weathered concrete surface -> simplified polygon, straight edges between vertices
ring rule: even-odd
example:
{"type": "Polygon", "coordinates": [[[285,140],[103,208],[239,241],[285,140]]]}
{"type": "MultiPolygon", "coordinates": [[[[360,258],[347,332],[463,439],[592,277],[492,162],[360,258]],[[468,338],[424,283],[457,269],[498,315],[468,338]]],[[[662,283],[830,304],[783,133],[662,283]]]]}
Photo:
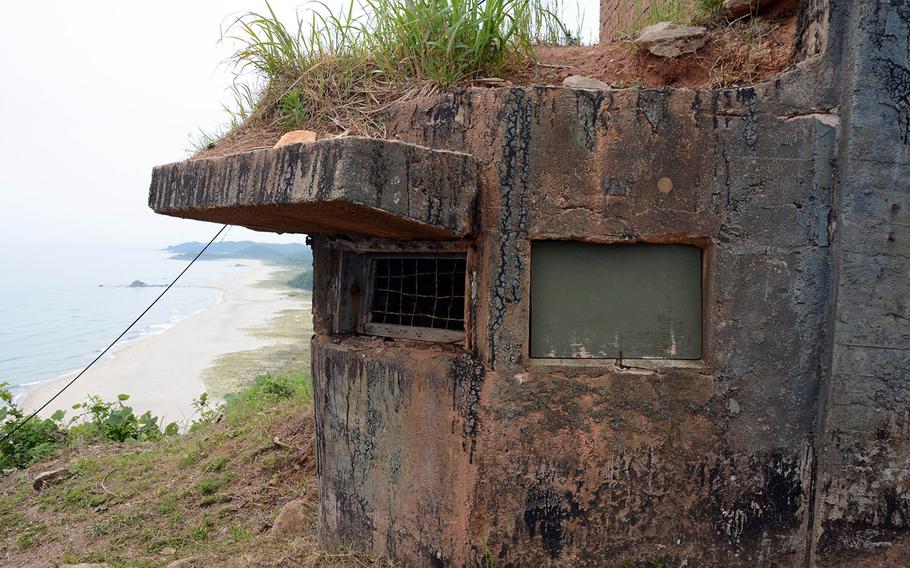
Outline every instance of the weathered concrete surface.
{"type": "Polygon", "coordinates": [[[349,338],[340,342],[318,335],[312,340],[317,437],[318,470],[320,478],[320,535],[323,544],[333,547],[352,544],[373,554],[417,560],[422,565],[447,566],[464,561],[461,554],[472,546],[474,534],[468,525],[476,468],[472,462],[478,371],[468,354],[456,349],[421,348],[410,345],[401,346],[373,338],[349,338]]]}
{"type": "MultiPolygon", "coordinates": [[[[910,564],[910,290],[910,86],[910,7],[902,0],[805,1],[800,5],[799,65],[768,84],[725,90],[648,89],[615,91],[532,88],[456,90],[433,99],[402,104],[387,117],[390,132],[409,143],[472,155],[476,159],[478,215],[472,225],[471,314],[465,347],[339,334],[339,245],[331,226],[313,240],[315,269],[313,353],[323,542],[391,556],[415,568],[474,566],[486,546],[501,567],[645,566],[660,558],[666,566],[901,566],[910,564]],[[536,239],[571,239],[605,243],[652,242],[692,243],[704,250],[705,357],[699,361],[539,361],[528,357],[531,242],[536,239]]],[[[338,211],[316,204],[324,216],[338,211]]]]}
{"type": "Polygon", "coordinates": [[[597,93],[550,88],[463,92],[427,108],[405,111],[397,135],[450,148],[471,149],[484,166],[481,218],[476,355],[487,370],[477,451],[479,469],[471,524],[504,566],[599,566],[607,558],[638,563],[659,557],[670,563],[741,566],[796,563],[804,557],[815,398],[819,380],[819,343],[825,319],[828,238],[837,117],[830,115],[793,115],[772,86],[712,92],[664,89],[597,93]],[[708,261],[707,357],[696,365],[670,362],[652,369],[534,362],[528,359],[529,259],[533,239],[577,239],[596,242],[691,242],[704,247],[708,261]]]}
{"type": "MultiPolygon", "coordinates": [[[[441,347],[423,346],[419,361],[409,360],[407,344],[333,337],[331,360],[360,361],[355,371],[314,363],[318,384],[356,384],[350,399],[329,395],[318,409],[335,428],[319,447],[325,459],[341,465],[351,455],[342,440],[392,447],[425,463],[427,432],[435,455],[447,455],[442,482],[408,486],[407,499],[388,504],[388,492],[401,489],[405,478],[380,475],[397,461],[372,453],[370,480],[352,484],[341,470],[322,469],[321,480],[371,512],[370,523],[337,536],[347,514],[342,506],[321,533],[325,542],[392,554],[414,566],[471,566],[486,543],[498,566],[624,566],[662,559],[667,566],[884,566],[907,564],[910,468],[907,420],[908,330],[908,123],[908,8],[896,1],[827,4],[816,0],[801,6],[801,65],[768,85],[726,90],[653,89],[597,92],[554,88],[455,91],[430,102],[404,104],[388,120],[393,133],[410,142],[473,154],[481,167],[473,344],[462,360],[471,384],[451,372],[454,355],[441,347]],[[706,261],[706,357],[697,363],[533,361],[527,356],[530,242],[536,239],[576,239],[597,242],[691,242],[704,248],[706,261]],[[388,387],[388,374],[421,376],[421,402],[417,405],[388,387]],[[404,502],[442,503],[418,513],[401,514],[404,502]],[[367,416],[390,434],[362,438],[367,416]],[[470,392],[470,417],[456,410],[457,393],[470,392]],[[451,481],[455,463],[472,485],[451,481]],[[442,436],[437,431],[446,420],[454,425],[442,436]],[[454,495],[468,510],[450,505],[454,495]]],[[[330,314],[332,295],[317,280],[316,313],[330,314]]],[[[331,266],[331,248],[315,243],[317,269],[331,266]]]]}
{"type": "Polygon", "coordinates": [[[256,230],[314,234],[341,234],[407,238],[459,238],[472,231],[474,200],[477,192],[476,163],[470,156],[397,142],[352,137],[292,145],[219,158],[180,162],[154,168],[148,205],[158,213],[187,218],[240,225],[256,230]]]}
{"type": "Polygon", "coordinates": [[[895,1],[865,1],[847,10],[839,6],[840,19],[832,19],[832,34],[843,37],[843,129],[841,135],[836,202],[837,212],[830,345],[830,378],[819,423],[820,454],[817,487],[814,564],[818,566],[910,566],[910,3],[895,1]]]}

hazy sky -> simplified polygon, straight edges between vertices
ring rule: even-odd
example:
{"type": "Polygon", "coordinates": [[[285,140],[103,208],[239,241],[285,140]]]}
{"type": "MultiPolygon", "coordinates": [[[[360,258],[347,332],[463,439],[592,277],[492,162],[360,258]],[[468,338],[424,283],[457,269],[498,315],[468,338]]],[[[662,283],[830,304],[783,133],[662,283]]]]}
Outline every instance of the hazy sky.
{"type": "MultiPolygon", "coordinates": [[[[159,246],[189,240],[209,240],[218,225],[153,215],[146,203],[152,166],[183,159],[191,145],[189,136],[200,129],[214,131],[226,118],[221,107],[233,75],[221,64],[230,51],[230,45],[219,44],[220,28],[234,13],[265,8],[260,0],[159,0],[155,2],[39,0],[7,3],[4,7],[5,26],[0,37],[0,238],[1,245],[57,243],[92,246],[115,245],[159,246]]],[[[597,0],[581,0],[585,36],[595,38],[597,26],[597,0]]],[[[299,235],[280,236],[233,228],[228,239],[250,238],[281,242],[302,239],[299,235]]],[[[292,22],[295,10],[307,6],[297,1],[273,0],[272,5],[283,19],[292,22]]],[[[341,0],[328,0],[330,6],[338,6],[341,0]]],[[[574,21],[575,9],[565,16],[574,21]]]]}

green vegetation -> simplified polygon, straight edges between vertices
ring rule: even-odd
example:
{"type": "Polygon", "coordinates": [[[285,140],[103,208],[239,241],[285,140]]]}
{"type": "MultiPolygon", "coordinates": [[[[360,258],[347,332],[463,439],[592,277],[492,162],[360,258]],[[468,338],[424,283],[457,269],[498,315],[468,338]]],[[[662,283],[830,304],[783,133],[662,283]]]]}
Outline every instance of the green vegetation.
{"type": "Polygon", "coordinates": [[[291,287],[306,290],[312,290],[313,280],[312,270],[308,270],[298,274],[288,281],[288,285],[291,287]]]}
{"type": "MultiPolygon", "coordinates": [[[[139,416],[134,413],[132,408],[124,404],[130,397],[126,394],[119,394],[116,401],[110,402],[103,401],[99,396],[91,396],[83,403],[74,405],[73,410],[83,410],[82,414],[77,414],[70,422],[70,430],[90,436],[100,436],[111,441],[124,442],[129,439],[136,440],[151,440],[158,439],[162,434],[173,435],[178,433],[180,427],[175,423],[170,423],[162,430],[159,426],[157,417],[152,416],[149,410],[139,416]]],[[[63,416],[62,412],[58,411],[59,417],[63,416]]]]}
{"type": "Polygon", "coordinates": [[[325,132],[384,135],[384,128],[376,116],[394,102],[485,77],[492,77],[527,66],[535,60],[534,44],[577,43],[579,38],[568,30],[558,16],[559,0],[365,0],[333,12],[322,3],[298,16],[295,25],[289,28],[280,20],[267,2],[264,13],[251,12],[238,17],[223,32],[223,38],[239,46],[230,59],[236,74],[230,128],[242,127],[289,130],[303,128],[325,132]]]}
{"type": "MultiPolygon", "coordinates": [[[[33,419],[17,430],[7,442],[0,445],[0,469],[15,467],[24,467],[49,455],[65,441],[67,435],[59,425],[63,414],[55,413],[53,419],[33,419]]],[[[9,383],[0,383],[0,413],[0,437],[5,438],[10,435],[18,424],[25,419],[25,415],[14,402],[12,393],[9,389],[9,383]]]]}
{"type": "Polygon", "coordinates": [[[195,426],[188,434],[122,442],[70,437],[53,455],[30,470],[14,470],[0,477],[0,557],[9,564],[99,562],[115,567],[162,567],[177,559],[196,556],[200,565],[223,566],[238,558],[255,559],[255,564],[267,566],[384,567],[392,564],[343,551],[324,551],[318,547],[315,531],[305,528],[304,536],[289,538],[272,535],[268,529],[282,504],[297,497],[312,502],[313,526],[316,512],[314,430],[311,382],[307,374],[261,376],[216,409],[205,417],[199,416],[195,426]],[[36,471],[66,466],[75,476],[37,492],[30,485],[36,471]]]}
{"type": "Polygon", "coordinates": [[[179,430],[177,423],[170,423],[162,429],[157,418],[149,412],[137,416],[131,407],[124,404],[130,395],[120,394],[115,401],[107,402],[96,396],[91,396],[83,403],[73,405],[73,410],[80,411],[67,421],[65,411],[58,410],[49,418],[35,418],[25,423],[26,414],[15,404],[8,383],[0,383],[0,399],[4,404],[0,409],[0,436],[10,439],[0,445],[0,469],[15,467],[22,468],[47,457],[57,450],[74,441],[81,444],[90,441],[106,440],[115,442],[156,440],[165,435],[176,435],[179,430]]]}
{"type": "Polygon", "coordinates": [[[716,18],[723,0],[656,0],[646,3],[641,0],[636,0],[635,7],[636,16],[631,27],[624,30],[626,34],[631,35],[646,27],[660,22],[667,21],[685,25],[694,24],[701,24],[716,18]]]}
{"type": "Polygon", "coordinates": [[[477,568],[496,568],[495,561],[491,552],[486,542],[484,540],[480,545],[481,554],[480,558],[476,560],[477,568]]]}

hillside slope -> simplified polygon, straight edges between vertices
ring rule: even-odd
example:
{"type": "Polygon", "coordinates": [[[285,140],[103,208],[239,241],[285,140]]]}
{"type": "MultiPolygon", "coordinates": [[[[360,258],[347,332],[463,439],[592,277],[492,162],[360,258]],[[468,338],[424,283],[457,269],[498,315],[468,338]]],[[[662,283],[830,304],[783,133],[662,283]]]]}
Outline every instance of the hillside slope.
{"type": "Polygon", "coordinates": [[[318,547],[316,535],[318,492],[315,476],[314,426],[309,376],[271,378],[266,376],[229,401],[221,417],[182,436],[165,437],[156,442],[92,445],[71,444],[67,450],[26,470],[15,470],[0,477],[0,565],[39,568],[79,563],[102,563],[113,567],[204,566],[252,567],[259,566],[381,567],[393,564],[341,551],[324,551],[318,547]],[[282,534],[272,527],[281,506],[296,499],[301,520],[294,534],[282,534]],[[66,466],[75,476],[39,492],[31,487],[38,472],[66,466]]]}

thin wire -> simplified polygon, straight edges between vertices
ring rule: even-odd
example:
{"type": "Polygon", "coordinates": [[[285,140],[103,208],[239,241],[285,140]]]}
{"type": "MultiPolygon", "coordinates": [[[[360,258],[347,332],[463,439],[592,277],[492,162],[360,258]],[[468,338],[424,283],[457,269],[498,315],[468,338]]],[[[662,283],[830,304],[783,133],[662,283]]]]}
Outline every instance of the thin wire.
{"type": "Polygon", "coordinates": [[[186,272],[214,242],[230,225],[223,225],[215,235],[196,255],[158,296],[153,302],[146,307],[140,315],[133,320],[126,329],[83,369],[71,380],[52,397],[39,408],[17,425],[9,432],[5,435],[0,445],[5,444],[14,434],[55,400],[67,389],[73,384],[114,346],[176,283],[186,272]]]}

